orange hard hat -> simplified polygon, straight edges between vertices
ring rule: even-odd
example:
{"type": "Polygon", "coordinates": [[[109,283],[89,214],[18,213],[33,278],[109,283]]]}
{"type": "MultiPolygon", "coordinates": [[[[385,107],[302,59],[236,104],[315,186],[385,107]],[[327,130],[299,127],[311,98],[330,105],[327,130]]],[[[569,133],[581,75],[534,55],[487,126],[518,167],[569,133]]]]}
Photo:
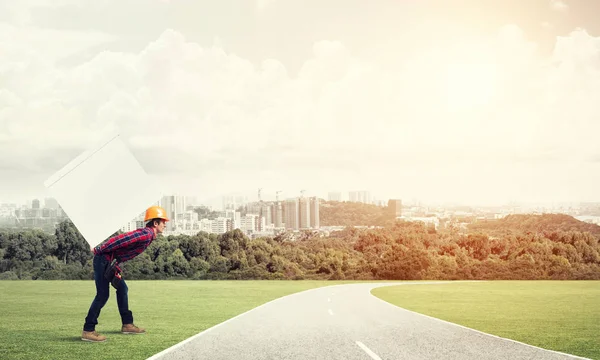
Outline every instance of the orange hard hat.
{"type": "Polygon", "coordinates": [[[151,206],[146,210],[144,222],[153,219],[158,219],[156,218],[162,219],[166,221],[169,221],[166,212],[162,207],[158,206],[151,206]]]}

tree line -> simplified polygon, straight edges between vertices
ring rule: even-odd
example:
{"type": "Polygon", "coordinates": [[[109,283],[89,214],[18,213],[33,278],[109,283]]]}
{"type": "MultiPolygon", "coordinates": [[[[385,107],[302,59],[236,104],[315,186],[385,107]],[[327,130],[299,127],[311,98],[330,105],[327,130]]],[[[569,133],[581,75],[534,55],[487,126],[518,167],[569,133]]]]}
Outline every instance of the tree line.
{"type": "MultiPolygon", "coordinates": [[[[251,239],[238,229],[222,234],[200,232],[195,235],[160,236],[139,256],[123,265],[125,279],[278,279],[387,280],[532,279],[600,279],[600,226],[584,223],[566,215],[547,214],[543,215],[513,215],[502,219],[473,224],[466,233],[451,227],[438,230],[419,222],[392,221],[380,228],[354,228],[349,226],[326,237],[310,232],[296,241],[291,241],[285,234],[272,238],[251,239]]],[[[0,279],[93,279],[92,254],[88,244],[71,222],[67,219],[58,225],[53,235],[37,230],[0,230],[0,279]]]]}

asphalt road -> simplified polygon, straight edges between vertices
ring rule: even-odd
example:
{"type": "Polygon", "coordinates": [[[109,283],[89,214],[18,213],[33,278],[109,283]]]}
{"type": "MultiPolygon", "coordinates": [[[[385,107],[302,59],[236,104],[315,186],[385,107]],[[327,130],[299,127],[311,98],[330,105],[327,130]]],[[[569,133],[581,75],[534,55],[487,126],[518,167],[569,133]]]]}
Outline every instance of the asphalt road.
{"type": "Polygon", "coordinates": [[[186,359],[238,359],[242,360],[259,359],[341,359],[345,360],[454,359],[468,360],[495,359],[583,359],[575,356],[549,351],[487,334],[409,311],[390,304],[370,294],[371,289],[382,286],[400,285],[407,286],[427,286],[427,284],[387,283],[368,283],[331,286],[304,291],[277,299],[208,329],[150,358],[163,360],[186,359]]]}

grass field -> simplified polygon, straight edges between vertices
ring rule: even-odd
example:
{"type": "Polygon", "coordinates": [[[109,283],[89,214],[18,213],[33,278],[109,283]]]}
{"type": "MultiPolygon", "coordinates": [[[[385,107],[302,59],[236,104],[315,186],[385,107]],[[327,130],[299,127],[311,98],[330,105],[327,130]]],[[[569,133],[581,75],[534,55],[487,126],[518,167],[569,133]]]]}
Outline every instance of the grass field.
{"type": "MultiPolygon", "coordinates": [[[[114,288],[107,304],[101,314],[97,330],[109,338],[105,343],[87,343],[80,340],[84,319],[95,292],[93,281],[0,281],[0,359],[144,359],[223,321],[281,296],[317,287],[357,281],[128,281],[130,292],[130,306],[134,314],[136,324],[147,329],[148,333],[140,336],[119,334],[120,324],[114,288]]],[[[538,346],[596,359],[600,359],[600,281],[580,282],[499,282],[387,287],[373,290],[373,294],[402,307],[487,332],[538,346]]]]}
{"type": "Polygon", "coordinates": [[[0,281],[0,359],[144,359],[219,323],[278,297],[308,289],[333,284],[325,281],[128,281],[130,308],[133,312],[135,324],[148,330],[146,335],[120,335],[121,322],[116,303],[116,294],[112,287],[108,303],[102,310],[96,330],[108,338],[106,343],[90,343],[81,341],[81,333],[85,317],[95,294],[94,281],[0,281]]]}
{"type": "Polygon", "coordinates": [[[372,294],[395,305],[417,312],[492,334],[544,348],[594,359],[600,359],[600,281],[497,281],[490,282],[388,287],[373,289],[372,294]]]}

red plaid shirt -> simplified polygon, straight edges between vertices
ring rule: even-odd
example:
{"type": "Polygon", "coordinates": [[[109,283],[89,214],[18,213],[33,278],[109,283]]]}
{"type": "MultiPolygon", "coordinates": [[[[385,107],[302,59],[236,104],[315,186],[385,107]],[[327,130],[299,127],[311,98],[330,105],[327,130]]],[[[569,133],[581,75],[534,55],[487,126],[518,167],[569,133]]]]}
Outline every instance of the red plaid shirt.
{"type": "Polygon", "coordinates": [[[118,235],[108,239],[94,248],[93,252],[97,255],[103,254],[109,260],[113,257],[118,258],[119,262],[125,262],[130,260],[142,253],[152,242],[157,237],[153,229],[148,227],[145,227],[118,235]]]}

